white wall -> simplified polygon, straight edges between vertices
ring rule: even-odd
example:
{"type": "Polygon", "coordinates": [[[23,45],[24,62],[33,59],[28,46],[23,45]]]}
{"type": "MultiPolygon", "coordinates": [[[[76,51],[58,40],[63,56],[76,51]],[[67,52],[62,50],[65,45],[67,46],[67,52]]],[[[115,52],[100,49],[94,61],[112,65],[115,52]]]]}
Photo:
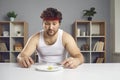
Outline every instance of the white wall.
{"type": "Polygon", "coordinates": [[[120,0],[115,0],[115,53],[120,53],[120,0]]]}
{"type": "Polygon", "coordinates": [[[111,17],[110,21],[111,27],[111,32],[110,30],[111,34],[111,45],[110,48],[112,49],[110,49],[112,53],[112,62],[120,62],[120,0],[111,0],[111,17]]]}
{"type": "Polygon", "coordinates": [[[111,27],[112,25],[111,30],[112,33],[111,34],[113,38],[112,37],[113,45],[112,43],[113,47],[112,46],[113,50],[113,53],[120,53],[120,0],[111,0],[111,27]]]}

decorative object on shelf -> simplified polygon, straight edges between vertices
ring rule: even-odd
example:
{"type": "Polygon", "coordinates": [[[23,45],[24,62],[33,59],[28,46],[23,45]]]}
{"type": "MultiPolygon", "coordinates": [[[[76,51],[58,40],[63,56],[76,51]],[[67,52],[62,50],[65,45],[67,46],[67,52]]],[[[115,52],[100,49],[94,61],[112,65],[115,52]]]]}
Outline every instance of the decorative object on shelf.
{"type": "Polygon", "coordinates": [[[83,14],[84,12],[83,16],[87,17],[88,20],[91,21],[93,16],[98,12],[95,11],[95,7],[91,7],[90,10],[83,10],[83,14]]]}
{"type": "Polygon", "coordinates": [[[3,31],[3,36],[7,37],[8,35],[9,37],[9,32],[7,31],[3,31]]]}
{"type": "Polygon", "coordinates": [[[81,36],[86,36],[86,32],[82,32],[81,36]]]}
{"type": "Polygon", "coordinates": [[[81,28],[77,29],[77,35],[79,38],[80,34],[80,29],[81,28]]]}
{"type": "Polygon", "coordinates": [[[86,42],[86,44],[84,44],[84,50],[88,51],[89,50],[89,46],[86,42]]]}
{"type": "Polygon", "coordinates": [[[89,51],[87,50],[89,50],[89,46],[86,42],[86,44],[84,44],[81,46],[81,50],[89,51]]]}
{"type": "Polygon", "coordinates": [[[21,51],[23,48],[21,43],[17,43],[14,45],[15,51],[21,51]]]}
{"type": "Polygon", "coordinates": [[[16,34],[16,36],[22,36],[22,35],[21,31],[17,31],[16,34]]]}
{"type": "Polygon", "coordinates": [[[17,16],[17,15],[14,11],[10,11],[7,13],[7,17],[11,20],[9,21],[14,21],[14,20],[17,16]]]}

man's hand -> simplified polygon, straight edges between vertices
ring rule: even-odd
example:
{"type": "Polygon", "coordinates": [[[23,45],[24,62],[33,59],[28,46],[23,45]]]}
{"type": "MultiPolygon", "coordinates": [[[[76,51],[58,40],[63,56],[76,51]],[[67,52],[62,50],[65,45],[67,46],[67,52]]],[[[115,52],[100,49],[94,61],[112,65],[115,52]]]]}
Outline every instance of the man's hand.
{"type": "Polygon", "coordinates": [[[77,58],[70,57],[68,58],[61,63],[65,68],[72,68],[70,69],[76,68],[79,64],[80,66],[80,60],[77,58]]]}
{"type": "Polygon", "coordinates": [[[18,64],[19,63],[21,67],[26,68],[30,67],[33,63],[34,65],[34,62],[32,58],[31,57],[23,56],[19,56],[17,60],[18,60],[18,64]]]}

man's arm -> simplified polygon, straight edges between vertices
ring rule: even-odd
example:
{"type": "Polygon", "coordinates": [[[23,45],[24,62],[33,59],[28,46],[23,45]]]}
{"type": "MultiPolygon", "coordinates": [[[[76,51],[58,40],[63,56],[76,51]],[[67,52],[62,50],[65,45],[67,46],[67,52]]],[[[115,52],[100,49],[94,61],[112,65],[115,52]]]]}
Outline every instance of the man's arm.
{"type": "Polygon", "coordinates": [[[63,44],[67,51],[68,51],[70,55],[71,56],[62,62],[62,63],[65,67],[72,68],[76,68],[76,67],[84,62],[84,58],[81,52],[80,51],[80,50],[77,45],[75,41],[71,35],[65,32],[63,34],[63,44]]]}
{"type": "Polygon", "coordinates": [[[34,35],[29,38],[24,48],[21,52],[17,57],[17,60],[21,67],[30,67],[34,62],[30,56],[33,54],[36,49],[36,48],[38,41],[38,37],[39,39],[38,35],[40,35],[38,33],[34,35]]]}

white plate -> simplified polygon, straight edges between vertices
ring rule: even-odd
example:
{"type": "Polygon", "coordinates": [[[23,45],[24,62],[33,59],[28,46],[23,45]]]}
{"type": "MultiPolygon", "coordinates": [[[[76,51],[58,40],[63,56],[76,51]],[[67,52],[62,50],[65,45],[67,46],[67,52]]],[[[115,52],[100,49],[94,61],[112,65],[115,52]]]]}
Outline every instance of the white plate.
{"type": "Polygon", "coordinates": [[[38,65],[36,68],[36,70],[45,71],[49,72],[56,71],[63,70],[63,67],[55,65],[38,65]]]}

